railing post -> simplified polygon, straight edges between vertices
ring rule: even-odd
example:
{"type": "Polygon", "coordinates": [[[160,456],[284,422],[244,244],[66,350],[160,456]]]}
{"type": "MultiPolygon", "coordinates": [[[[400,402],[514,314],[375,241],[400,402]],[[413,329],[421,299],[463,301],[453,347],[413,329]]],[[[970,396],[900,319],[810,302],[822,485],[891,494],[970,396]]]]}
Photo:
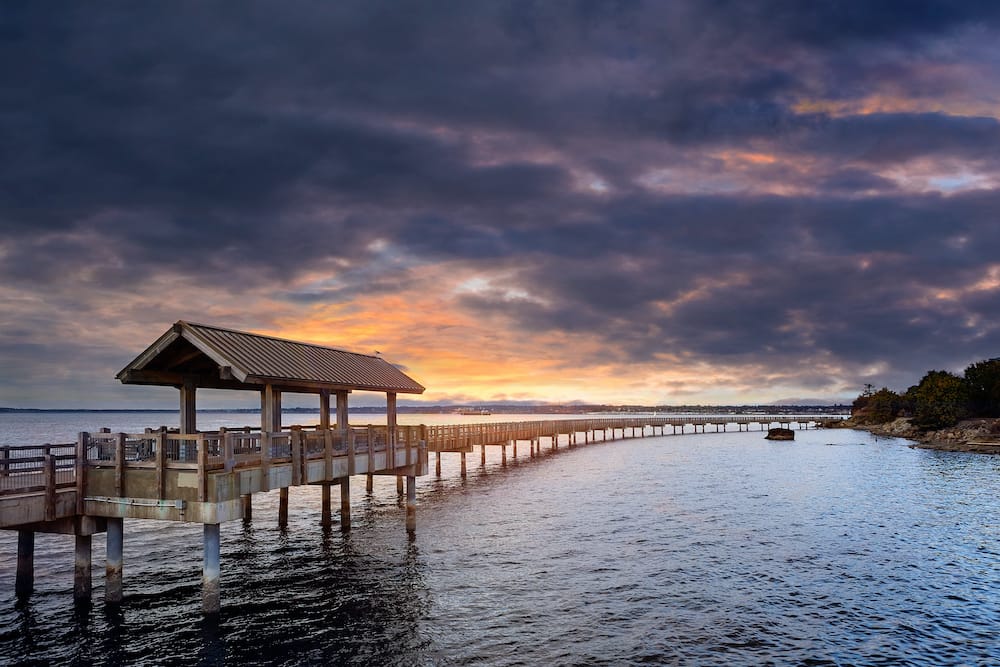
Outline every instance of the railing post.
{"type": "Polygon", "coordinates": [[[85,478],[86,472],[87,452],[89,441],[89,434],[85,432],[79,432],[77,441],[75,467],[76,497],[76,513],[82,515],[84,511],[84,502],[86,487],[86,482],[85,478]]]}
{"type": "Polygon", "coordinates": [[[410,426],[405,427],[405,447],[406,467],[413,465],[412,452],[412,431],[410,426]]]}
{"type": "MultiPolygon", "coordinates": [[[[374,468],[374,432],[373,427],[370,423],[367,427],[367,442],[369,455],[368,472],[371,473],[374,468]]],[[[384,451],[387,461],[388,459],[388,444],[387,443],[384,451]]]]}
{"type": "Polygon", "coordinates": [[[117,497],[124,497],[124,477],[125,455],[125,433],[117,433],[115,437],[115,486],[117,497]]]}
{"type": "Polygon", "coordinates": [[[261,472],[262,477],[261,488],[262,491],[270,491],[269,474],[271,454],[271,436],[270,432],[261,430],[260,439],[260,450],[261,472]]]}
{"type": "Polygon", "coordinates": [[[207,495],[207,443],[204,435],[198,434],[196,441],[197,450],[198,488],[198,501],[205,502],[207,495]]]}
{"type": "Polygon", "coordinates": [[[44,474],[46,491],[45,512],[45,517],[47,521],[53,521],[56,517],[56,510],[55,512],[56,495],[55,459],[51,452],[50,445],[46,444],[44,448],[44,474]]]}
{"type": "Polygon", "coordinates": [[[291,432],[290,444],[291,448],[292,476],[292,485],[300,485],[302,481],[301,464],[302,466],[302,434],[299,429],[293,428],[291,432]]]}
{"type": "Polygon", "coordinates": [[[235,458],[233,437],[232,434],[227,431],[222,431],[223,445],[222,449],[224,470],[227,472],[231,472],[235,466],[235,458]]]}
{"type": "Polygon", "coordinates": [[[351,475],[355,474],[356,468],[356,458],[355,435],[353,428],[348,428],[344,432],[342,430],[343,436],[346,440],[348,461],[348,474],[351,475]]]}
{"type": "Polygon", "coordinates": [[[157,497],[162,500],[165,495],[166,454],[165,450],[166,446],[166,435],[162,430],[154,436],[156,450],[155,455],[156,478],[157,490],[157,497]]]}
{"type": "Polygon", "coordinates": [[[324,444],[324,481],[331,481],[333,472],[333,445],[332,430],[328,427],[323,430],[324,444]]]}

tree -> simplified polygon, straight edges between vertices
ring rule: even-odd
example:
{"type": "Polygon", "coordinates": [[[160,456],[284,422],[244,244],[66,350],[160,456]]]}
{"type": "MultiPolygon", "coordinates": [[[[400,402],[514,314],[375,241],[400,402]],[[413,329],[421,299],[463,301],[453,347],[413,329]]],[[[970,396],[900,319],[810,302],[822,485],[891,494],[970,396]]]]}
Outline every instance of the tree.
{"type": "Polygon", "coordinates": [[[871,395],[867,406],[868,414],[868,420],[872,423],[883,423],[891,421],[897,417],[903,406],[902,398],[895,392],[884,387],[871,395]]]}
{"type": "Polygon", "coordinates": [[[855,399],[853,404],[852,415],[855,420],[862,423],[878,424],[890,421],[897,417],[904,405],[903,399],[896,393],[884,387],[877,392],[873,392],[870,385],[866,385],[865,391],[855,399]]]}
{"type": "Polygon", "coordinates": [[[972,364],[964,370],[964,376],[969,392],[970,409],[973,415],[984,417],[1000,417],[1000,358],[993,358],[972,364]]]}
{"type": "Polygon", "coordinates": [[[914,412],[913,423],[920,428],[929,429],[944,428],[955,424],[968,415],[969,390],[963,379],[946,371],[929,371],[921,380],[919,384],[908,391],[907,396],[912,399],[914,412]]]}

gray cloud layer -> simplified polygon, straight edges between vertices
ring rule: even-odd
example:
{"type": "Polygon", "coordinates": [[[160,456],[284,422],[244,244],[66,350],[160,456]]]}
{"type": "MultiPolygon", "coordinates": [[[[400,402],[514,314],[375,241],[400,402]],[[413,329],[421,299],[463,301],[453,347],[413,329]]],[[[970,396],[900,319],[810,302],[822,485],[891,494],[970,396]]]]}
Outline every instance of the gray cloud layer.
{"type": "Polygon", "coordinates": [[[996,288],[972,288],[990,276],[1000,249],[997,191],[1000,121],[971,112],[1000,95],[998,60],[996,2],[788,2],[356,2],[103,4],[89,7],[9,3],[0,19],[0,137],[0,280],[22,298],[9,302],[0,344],[4,383],[20,392],[35,363],[96,354],[90,343],[78,349],[63,321],[84,321],[95,300],[138,294],[179,276],[235,296],[269,286],[289,303],[343,302],[399,287],[399,271],[417,265],[456,260],[472,274],[505,272],[507,289],[468,293],[459,305],[530,332],[591,330],[607,342],[608,356],[623,363],[647,362],[663,351],[722,366],[782,365],[803,388],[824,385],[813,373],[817,360],[837,369],[846,388],[878,366],[882,383],[905,385],[930,366],[954,367],[997,354],[1000,330],[996,288]],[[799,106],[803,101],[861,105],[872,96],[905,102],[871,114],[799,106]],[[337,266],[335,287],[296,290],[294,279],[337,266]],[[364,268],[380,257],[381,241],[407,261],[376,273],[364,268]],[[16,322],[56,322],[69,337],[38,340],[37,329],[16,322]],[[772,156],[762,163],[730,162],[742,152],[772,156]]]}

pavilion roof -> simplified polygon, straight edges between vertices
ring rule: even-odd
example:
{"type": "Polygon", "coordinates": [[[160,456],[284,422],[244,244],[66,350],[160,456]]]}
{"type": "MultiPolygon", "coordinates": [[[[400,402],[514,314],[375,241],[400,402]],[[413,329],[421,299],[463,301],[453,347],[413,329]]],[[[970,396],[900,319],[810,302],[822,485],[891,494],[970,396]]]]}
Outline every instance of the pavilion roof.
{"type": "Polygon", "coordinates": [[[424,387],[378,355],[363,354],[312,344],[183,321],[176,323],[115,376],[123,383],[179,386],[190,381],[199,387],[258,390],[268,383],[283,391],[315,393],[321,390],[356,390],[401,393],[423,393],[424,387]]]}

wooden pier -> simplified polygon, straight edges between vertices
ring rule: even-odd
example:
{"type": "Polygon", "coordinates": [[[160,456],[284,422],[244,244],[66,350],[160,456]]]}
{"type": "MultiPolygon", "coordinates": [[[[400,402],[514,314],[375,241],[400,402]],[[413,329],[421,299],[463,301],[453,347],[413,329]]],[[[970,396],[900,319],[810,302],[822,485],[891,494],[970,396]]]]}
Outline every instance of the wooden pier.
{"type": "Polygon", "coordinates": [[[500,447],[502,464],[506,464],[508,447],[516,459],[518,443],[525,443],[532,458],[548,450],[623,439],[684,434],[766,430],[773,424],[814,429],[817,420],[796,420],[783,416],[736,416],[728,417],[621,417],[425,426],[367,426],[342,429],[294,427],[272,433],[249,427],[191,434],[149,429],[142,433],[81,433],[76,443],[0,448],[0,528],[18,530],[18,564],[15,587],[19,597],[30,595],[33,585],[33,549],[35,532],[72,534],[76,537],[74,593],[79,600],[91,597],[91,535],[107,531],[106,600],[114,604],[122,600],[124,518],[204,523],[203,611],[214,614],[220,607],[219,523],[252,516],[252,494],[279,489],[278,525],[287,524],[289,486],[322,484],[321,525],[333,525],[330,486],[341,486],[340,528],[350,530],[350,476],[367,475],[370,484],[373,475],[391,475],[407,482],[407,530],[415,530],[415,477],[428,474],[428,452],[435,452],[438,475],[442,452],[461,455],[461,475],[467,475],[466,455],[479,448],[484,466],[487,446],[500,447]]]}
{"type": "Polygon", "coordinates": [[[74,443],[0,447],[0,528],[19,532],[15,589],[19,598],[32,594],[35,533],[64,533],[75,537],[74,596],[82,601],[91,598],[91,536],[107,532],[105,602],[119,604],[123,595],[124,518],[203,523],[202,609],[207,615],[220,612],[220,523],[252,517],[253,494],[279,490],[278,525],[287,524],[289,487],[311,484],[321,486],[321,524],[332,526],[331,488],[340,486],[340,529],[351,529],[350,479],[363,474],[371,493],[375,474],[396,476],[398,491],[406,496],[406,529],[412,532],[416,525],[416,477],[428,474],[429,452],[434,451],[439,475],[441,453],[459,453],[466,475],[466,455],[479,446],[484,466],[487,446],[499,446],[505,463],[508,449],[526,441],[534,457],[545,443],[552,449],[630,437],[735,430],[766,429],[773,424],[810,428],[818,423],[779,416],[675,417],[633,416],[439,426],[398,426],[396,416],[396,393],[420,393],[425,388],[379,357],[179,321],[116,376],[124,383],[174,386],[179,391],[180,423],[177,429],[156,428],[137,433],[83,432],[74,443]],[[258,391],[261,401],[261,426],[205,432],[197,430],[195,394],[198,387],[258,391]],[[358,427],[348,425],[348,394],[355,390],[385,392],[387,425],[358,427]],[[320,423],[311,427],[281,426],[282,393],[318,394],[320,423]],[[335,396],[336,422],[331,422],[331,399],[335,396]]]}
{"type": "Polygon", "coordinates": [[[814,428],[829,420],[814,418],[791,418],[786,415],[663,416],[599,417],[579,419],[527,421],[426,426],[427,450],[435,453],[435,472],[440,475],[442,452],[460,453],[461,459],[461,475],[467,475],[467,456],[479,446],[482,466],[486,464],[486,446],[496,446],[501,448],[501,461],[506,462],[508,446],[516,458],[519,442],[527,443],[532,457],[540,453],[544,443],[554,450],[559,449],[561,438],[566,446],[628,438],[714,432],[719,433],[732,431],[768,430],[774,423],[789,429],[793,423],[801,429],[814,428]]]}

